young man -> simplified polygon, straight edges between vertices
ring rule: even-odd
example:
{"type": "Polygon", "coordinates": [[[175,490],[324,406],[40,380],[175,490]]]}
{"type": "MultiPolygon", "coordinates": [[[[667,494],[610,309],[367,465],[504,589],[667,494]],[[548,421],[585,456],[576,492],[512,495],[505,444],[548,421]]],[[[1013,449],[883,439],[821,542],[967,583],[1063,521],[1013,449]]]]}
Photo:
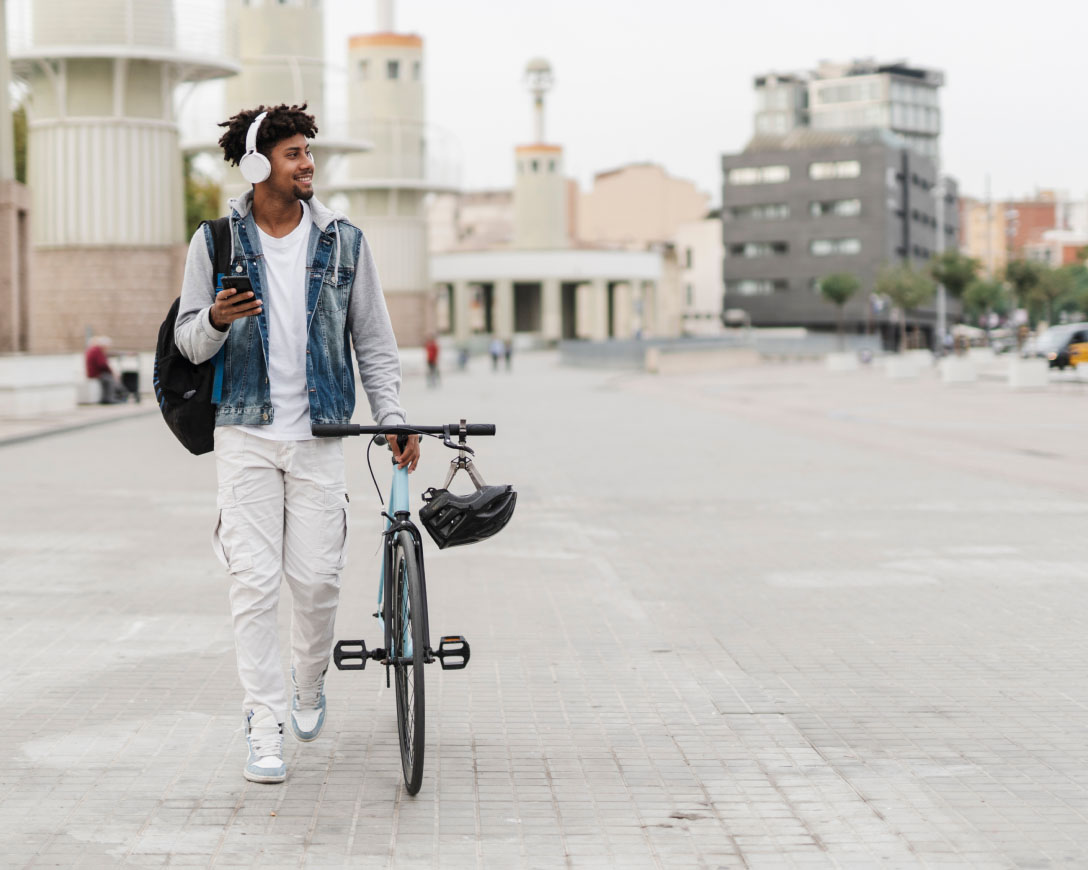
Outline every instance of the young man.
{"type": "MultiPolygon", "coordinates": [[[[400,369],[398,352],[372,255],[361,231],[313,197],[314,164],[307,143],[318,131],[304,104],[242,111],[220,125],[228,129],[219,141],[227,161],[239,165],[253,190],[230,202],[230,274],[249,277],[252,289],[216,292],[210,228],[199,229],[190,243],[175,337],[179,349],[196,364],[223,350],[223,384],[215,431],[219,516],[213,538],[214,550],[232,576],[230,597],[249,752],[243,775],[253,782],[282,782],[286,776],[282,739],[286,720],[299,741],[316,739],[325,719],[324,680],[334,641],[333,630],[346,545],[348,499],[341,439],[314,439],[311,423],[350,421],[356,392],[349,343],[353,344],[363,386],[377,425],[401,425],[407,420],[399,404],[400,369]],[[293,691],[289,706],[278,641],[277,614],[281,576],[288,580],[294,601],[291,638],[293,691]]],[[[401,451],[389,436],[396,463],[413,471],[419,459],[418,435],[401,451]]]]}

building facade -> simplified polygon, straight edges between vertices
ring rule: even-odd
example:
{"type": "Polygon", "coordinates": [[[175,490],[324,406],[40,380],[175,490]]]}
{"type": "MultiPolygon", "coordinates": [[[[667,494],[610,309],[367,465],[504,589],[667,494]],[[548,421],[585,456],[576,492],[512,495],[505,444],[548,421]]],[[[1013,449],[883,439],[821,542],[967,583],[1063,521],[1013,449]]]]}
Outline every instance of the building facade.
{"type": "Polygon", "coordinates": [[[652,245],[670,243],[681,224],[705,218],[710,206],[710,197],[690,181],[672,176],[660,165],[649,163],[638,163],[595,174],[592,189],[581,194],[579,199],[575,237],[579,243],[634,249],[644,249],[652,245]]]}
{"type": "MultiPolygon", "coordinates": [[[[954,247],[958,235],[955,187],[946,181],[942,196],[936,164],[887,131],[877,129],[850,133],[798,129],[783,137],[757,136],[742,153],[723,157],[723,308],[745,309],[755,326],[804,326],[815,329],[834,328],[838,311],[819,294],[819,280],[832,273],[847,272],[859,278],[862,290],[846,305],[845,313],[850,330],[881,329],[890,335],[892,311],[871,300],[878,272],[886,264],[906,263],[921,269],[940,248],[954,247]]],[[[920,323],[931,328],[935,313],[923,310],[920,323]]]]}

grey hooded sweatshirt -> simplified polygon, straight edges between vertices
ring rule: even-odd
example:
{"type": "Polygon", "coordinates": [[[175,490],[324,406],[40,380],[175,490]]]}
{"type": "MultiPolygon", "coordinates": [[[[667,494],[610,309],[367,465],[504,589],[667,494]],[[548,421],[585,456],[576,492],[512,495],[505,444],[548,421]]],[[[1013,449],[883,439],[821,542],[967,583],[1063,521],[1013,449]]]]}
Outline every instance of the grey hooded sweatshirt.
{"type": "MultiPolygon", "coordinates": [[[[399,403],[401,372],[399,354],[372,254],[364,236],[362,240],[351,291],[347,319],[358,366],[360,379],[368,398],[373,419],[377,425],[399,425],[406,422],[406,415],[399,403]]],[[[212,263],[209,258],[202,228],[196,232],[190,242],[175,333],[175,341],[181,352],[192,362],[199,363],[211,358],[227,340],[230,328],[221,332],[210,323],[210,311],[215,295],[212,263]]],[[[323,233],[333,221],[347,220],[345,215],[327,208],[314,197],[307,202],[312,221],[323,233]]],[[[250,213],[253,193],[249,191],[241,197],[229,200],[233,221],[250,213]]],[[[269,346],[269,354],[276,354],[276,348],[269,346]]],[[[234,236],[232,231],[232,258],[234,236]]]]}

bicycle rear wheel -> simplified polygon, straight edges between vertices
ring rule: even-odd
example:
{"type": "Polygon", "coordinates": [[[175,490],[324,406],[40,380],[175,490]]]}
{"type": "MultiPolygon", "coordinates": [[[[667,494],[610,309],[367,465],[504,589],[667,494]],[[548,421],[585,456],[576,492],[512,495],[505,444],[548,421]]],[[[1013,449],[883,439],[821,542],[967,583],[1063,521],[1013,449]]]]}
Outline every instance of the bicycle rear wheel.
{"type": "Polygon", "coordinates": [[[392,650],[397,709],[398,733],[403,773],[408,794],[416,794],[421,786],[423,770],[425,729],[423,616],[425,607],[420,572],[412,536],[405,530],[397,535],[394,551],[394,568],[391,618],[392,650]]]}

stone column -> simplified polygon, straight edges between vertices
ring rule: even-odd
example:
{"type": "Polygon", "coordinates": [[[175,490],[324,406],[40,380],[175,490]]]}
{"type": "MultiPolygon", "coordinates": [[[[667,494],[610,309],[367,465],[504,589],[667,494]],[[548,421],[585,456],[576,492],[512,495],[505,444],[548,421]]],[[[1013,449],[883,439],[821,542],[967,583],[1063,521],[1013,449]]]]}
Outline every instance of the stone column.
{"type": "Polygon", "coordinates": [[[562,319],[562,303],[561,284],[558,278],[543,279],[542,286],[541,302],[542,308],[542,337],[547,341],[557,341],[561,339],[562,319]]]}
{"type": "Polygon", "coordinates": [[[471,333],[469,320],[470,316],[470,290],[468,282],[462,280],[453,283],[453,333],[455,340],[458,344],[467,342],[471,333]]]}
{"type": "Polygon", "coordinates": [[[493,331],[496,336],[503,339],[512,339],[514,334],[514,313],[513,282],[509,279],[497,279],[494,283],[492,306],[493,305],[492,317],[493,331]]]}
{"type": "Polygon", "coordinates": [[[590,336],[593,340],[604,341],[608,339],[609,335],[608,282],[604,279],[593,279],[590,285],[591,290],[592,322],[590,336]]]}

